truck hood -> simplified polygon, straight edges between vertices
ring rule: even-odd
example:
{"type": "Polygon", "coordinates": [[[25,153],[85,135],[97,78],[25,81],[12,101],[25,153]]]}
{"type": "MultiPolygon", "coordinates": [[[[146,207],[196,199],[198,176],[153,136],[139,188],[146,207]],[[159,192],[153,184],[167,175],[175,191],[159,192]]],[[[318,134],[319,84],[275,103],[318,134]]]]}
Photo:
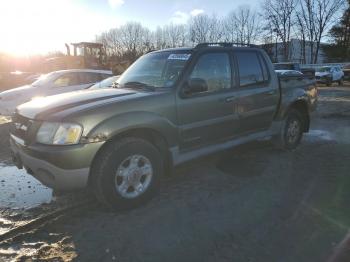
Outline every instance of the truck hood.
{"type": "Polygon", "coordinates": [[[100,105],[104,102],[108,103],[112,102],[116,102],[122,99],[126,96],[132,97],[136,96],[142,93],[137,91],[128,89],[97,89],[95,90],[84,90],[72,92],[51,96],[34,99],[17,107],[16,112],[21,115],[30,119],[45,120],[52,115],[62,111],[74,109],[76,107],[80,107],[83,105],[86,109],[97,105],[96,104],[100,105]]]}

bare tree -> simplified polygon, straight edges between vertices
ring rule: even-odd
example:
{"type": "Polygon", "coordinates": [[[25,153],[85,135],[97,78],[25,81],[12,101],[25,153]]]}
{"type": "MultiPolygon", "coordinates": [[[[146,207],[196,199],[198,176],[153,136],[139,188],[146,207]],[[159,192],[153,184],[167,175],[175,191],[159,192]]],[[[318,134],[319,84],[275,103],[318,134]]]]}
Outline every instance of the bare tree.
{"type": "Polygon", "coordinates": [[[210,29],[210,20],[209,16],[205,15],[199,15],[197,16],[192,18],[189,23],[190,37],[191,42],[196,43],[206,42],[208,41],[207,36],[210,29]]]}
{"type": "Polygon", "coordinates": [[[117,44],[119,42],[114,42],[113,39],[114,36],[113,35],[112,28],[111,30],[103,32],[95,37],[96,42],[99,42],[103,44],[106,52],[107,56],[111,56],[116,55],[118,51],[117,44]]]}
{"type": "Polygon", "coordinates": [[[315,0],[316,2],[316,14],[315,18],[316,22],[316,33],[317,31],[316,38],[316,47],[315,54],[314,63],[317,63],[318,55],[320,48],[320,46],[321,40],[329,26],[332,24],[332,19],[337,16],[338,12],[343,5],[345,4],[345,0],[315,0]]]}
{"type": "Polygon", "coordinates": [[[304,20],[299,12],[297,12],[295,16],[295,20],[296,22],[295,26],[296,36],[300,41],[300,55],[301,53],[300,59],[299,57],[301,63],[307,63],[306,52],[307,31],[307,25],[306,25],[304,20]]]}
{"type": "Polygon", "coordinates": [[[121,44],[122,48],[132,61],[152,47],[150,45],[151,41],[149,29],[143,27],[140,23],[130,22],[119,28],[119,40],[121,44]]]}
{"type": "Polygon", "coordinates": [[[339,11],[346,1],[343,0],[299,0],[299,7],[297,12],[297,16],[299,27],[299,32],[305,35],[304,46],[308,46],[310,49],[310,61],[317,64],[321,41],[325,34],[328,28],[333,22],[334,19],[338,17],[339,11]]]}
{"type": "Polygon", "coordinates": [[[283,55],[285,60],[289,60],[291,53],[290,55],[289,45],[291,37],[293,17],[296,5],[296,0],[265,0],[262,7],[263,16],[268,24],[273,26],[273,31],[276,35],[281,41],[283,46],[283,55]]]}
{"type": "Polygon", "coordinates": [[[205,14],[202,14],[191,18],[189,22],[189,31],[190,41],[193,43],[201,43],[210,41],[211,42],[216,42],[220,41],[223,35],[223,30],[222,21],[219,19],[214,15],[211,17],[205,14]]]}
{"type": "Polygon", "coordinates": [[[208,40],[211,42],[217,42],[222,40],[223,35],[224,31],[223,26],[223,21],[215,15],[212,15],[209,20],[209,25],[208,40]]]}
{"type": "Polygon", "coordinates": [[[154,45],[157,50],[166,48],[168,47],[167,44],[166,37],[164,31],[162,27],[158,26],[156,30],[153,33],[153,41],[154,45]]]}
{"type": "Polygon", "coordinates": [[[186,29],[184,25],[176,25],[172,23],[163,27],[163,34],[164,32],[166,42],[168,47],[181,47],[185,45],[186,41],[186,29]]]}
{"type": "Polygon", "coordinates": [[[120,61],[127,61],[132,62],[147,51],[172,47],[180,47],[192,43],[228,41],[248,44],[262,42],[274,61],[278,62],[278,54],[282,51],[284,60],[289,61],[292,55],[291,37],[298,37],[301,41],[301,51],[300,62],[306,62],[310,60],[316,63],[321,41],[345,0],[264,0],[260,14],[248,6],[241,6],[231,12],[222,19],[214,15],[201,14],[190,18],[185,25],[170,24],[160,27],[153,31],[143,27],[140,23],[130,22],[117,28],[112,29],[101,34],[96,39],[104,44],[109,57],[113,57],[120,61]],[[308,57],[307,48],[311,49],[311,57],[308,57]],[[282,45],[276,45],[279,40],[282,45]],[[265,21],[260,20],[265,17],[265,21]]]}
{"type": "MultiPolygon", "coordinates": [[[[305,38],[303,45],[305,50],[308,45],[310,52],[310,61],[313,62],[314,60],[314,44],[316,36],[316,27],[314,11],[315,9],[314,4],[315,6],[315,0],[300,0],[299,3],[299,8],[296,15],[299,27],[299,31],[303,30],[305,36],[305,38]]],[[[305,53],[305,63],[307,60],[306,54],[305,53]]]]}
{"type": "Polygon", "coordinates": [[[151,33],[148,28],[143,27],[140,23],[130,22],[120,27],[112,29],[107,32],[101,34],[97,39],[105,45],[106,49],[108,55],[113,56],[122,56],[132,62],[132,61],[136,60],[139,56],[153,48],[151,33]]]}
{"type": "Polygon", "coordinates": [[[278,37],[275,32],[273,25],[271,23],[266,23],[261,29],[261,35],[262,47],[267,53],[270,57],[273,62],[278,62],[278,47],[277,43],[278,41],[278,37]]]}
{"type": "Polygon", "coordinates": [[[258,23],[258,16],[256,12],[251,10],[249,6],[241,6],[235,10],[230,12],[224,21],[224,27],[225,31],[224,33],[224,37],[226,41],[237,42],[247,44],[249,44],[256,41],[261,32],[261,27],[258,23]]]}

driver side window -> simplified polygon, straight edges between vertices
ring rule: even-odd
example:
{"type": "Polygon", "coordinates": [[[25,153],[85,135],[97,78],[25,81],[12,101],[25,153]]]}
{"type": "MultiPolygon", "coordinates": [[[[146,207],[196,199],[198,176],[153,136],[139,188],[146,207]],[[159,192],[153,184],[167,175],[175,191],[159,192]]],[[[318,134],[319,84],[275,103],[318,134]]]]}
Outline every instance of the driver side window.
{"type": "Polygon", "coordinates": [[[205,54],[200,57],[195,65],[191,74],[188,81],[189,85],[193,84],[202,86],[194,93],[205,93],[216,92],[229,89],[231,88],[231,69],[229,57],[227,53],[208,53],[210,54],[205,54]]]}
{"type": "Polygon", "coordinates": [[[78,76],[77,74],[71,73],[66,73],[68,74],[64,74],[59,77],[54,81],[53,85],[55,88],[62,87],[66,87],[70,86],[77,85],[79,81],[78,76]]]}

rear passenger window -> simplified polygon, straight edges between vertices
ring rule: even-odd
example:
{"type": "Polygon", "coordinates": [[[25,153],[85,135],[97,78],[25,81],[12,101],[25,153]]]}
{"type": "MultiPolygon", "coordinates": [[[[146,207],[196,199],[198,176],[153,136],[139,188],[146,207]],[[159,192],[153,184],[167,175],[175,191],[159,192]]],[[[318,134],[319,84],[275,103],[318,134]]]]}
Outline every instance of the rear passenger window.
{"type": "Polygon", "coordinates": [[[194,80],[199,80],[206,84],[206,92],[215,92],[231,88],[231,71],[230,62],[228,54],[224,53],[211,53],[209,54],[205,54],[200,57],[197,62],[190,76],[189,81],[194,80]]]}
{"type": "Polygon", "coordinates": [[[239,69],[239,74],[240,86],[243,87],[264,83],[268,78],[268,72],[265,64],[265,68],[262,64],[261,58],[259,59],[257,52],[251,51],[244,51],[240,52],[237,52],[236,55],[237,60],[239,69]]]}
{"type": "Polygon", "coordinates": [[[78,85],[79,83],[78,75],[75,73],[65,73],[56,79],[53,84],[55,88],[56,87],[65,87],[69,86],[78,85]]]}

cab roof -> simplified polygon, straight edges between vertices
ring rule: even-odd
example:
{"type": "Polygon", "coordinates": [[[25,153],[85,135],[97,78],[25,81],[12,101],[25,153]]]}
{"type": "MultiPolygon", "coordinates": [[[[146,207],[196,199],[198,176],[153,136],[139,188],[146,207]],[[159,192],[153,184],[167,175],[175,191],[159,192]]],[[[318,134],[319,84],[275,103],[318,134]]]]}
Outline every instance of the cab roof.
{"type": "Polygon", "coordinates": [[[251,48],[257,49],[260,47],[259,46],[251,44],[234,43],[230,42],[211,42],[207,43],[202,43],[198,44],[194,47],[184,47],[174,48],[170,48],[154,51],[155,52],[161,52],[174,51],[172,52],[181,51],[186,51],[191,52],[197,50],[213,48],[244,48],[242,49],[251,48]]]}

